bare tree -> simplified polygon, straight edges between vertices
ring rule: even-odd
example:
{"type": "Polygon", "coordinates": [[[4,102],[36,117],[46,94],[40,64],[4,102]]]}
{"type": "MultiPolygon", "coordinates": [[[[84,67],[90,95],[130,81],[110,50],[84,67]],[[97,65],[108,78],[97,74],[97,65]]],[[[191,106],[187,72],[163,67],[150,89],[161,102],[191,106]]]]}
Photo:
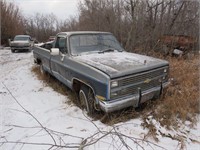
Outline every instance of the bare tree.
{"type": "Polygon", "coordinates": [[[40,41],[46,41],[49,37],[50,36],[55,35],[57,32],[58,21],[55,15],[51,13],[52,14],[46,14],[46,15],[38,13],[34,14],[36,15],[30,17],[26,19],[26,32],[28,32],[31,36],[35,37],[40,41]]]}
{"type": "Polygon", "coordinates": [[[147,53],[150,50],[155,49],[160,38],[165,35],[179,35],[190,36],[199,40],[199,1],[171,0],[116,0],[84,0],[79,2],[79,17],[73,16],[66,20],[58,20],[54,14],[40,14],[38,13],[28,18],[24,19],[20,12],[19,8],[15,5],[11,3],[6,3],[5,1],[1,1],[2,31],[2,41],[5,41],[16,34],[22,33],[29,34],[34,37],[35,37],[40,41],[46,41],[50,35],[55,35],[61,31],[84,30],[107,31],[112,32],[128,51],[138,51],[147,53]]]}
{"type": "Polygon", "coordinates": [[[142,0],[109,0],[105,1],[101,0],[100,1],[94,0],[85,0],[80,3],[79,8],[80,13],[79,18],[77,29],[80,30],[95,30],[108,31],[113,33],[125,47],[127,49],[134,51],[137,49],[148,52],[150,49],[154,49],[158,41],[162,36],[167,34],[176,35],[188,35],[193,37],[198,38],[197,34],[199,30],[198,19],[199,21],[199,15],[198,11],[199,7],[199,1],[171,0],[155,0],[151,1],[147,0],[146,1],[142,0]]]}
{"type": "Polygon", "coordinates": [[[5,45],[8,44],[8,40],[9,38],[13,38],[16,34],[24,34],[24,19],[21,13],[21,11],[18,6],[13,3],[11,3],[7,2],[3,0],[1,1],[0,1],[1,19],[1,44],[5,45]]]}

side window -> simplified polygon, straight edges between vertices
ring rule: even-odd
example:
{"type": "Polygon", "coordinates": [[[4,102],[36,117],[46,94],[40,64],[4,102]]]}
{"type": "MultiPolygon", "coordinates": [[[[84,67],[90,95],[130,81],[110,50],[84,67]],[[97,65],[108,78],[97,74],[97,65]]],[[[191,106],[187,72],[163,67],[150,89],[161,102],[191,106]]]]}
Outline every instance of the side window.
{"type": "Polygon", "coordinates": [[[60,52],[65,53],[67,53],[67,49],[66,44],[67,46],[66,42],[66,38],[64,37],[57,37],[57,40],[55,44],[55,48],[59,48],[60,52]]]}

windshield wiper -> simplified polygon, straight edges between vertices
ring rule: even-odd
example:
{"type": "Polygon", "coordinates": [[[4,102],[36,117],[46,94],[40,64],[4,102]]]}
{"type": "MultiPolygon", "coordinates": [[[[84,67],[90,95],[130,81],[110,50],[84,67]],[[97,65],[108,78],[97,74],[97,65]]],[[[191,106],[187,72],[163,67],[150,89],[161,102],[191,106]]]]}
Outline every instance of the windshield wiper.
{"type": "Polygon", "coordinates": [[[107,49],[105,49],[98,52],[98,53],[111,52],[115,51],[115,49],[109,48],[107,49]]]}
{"type": "Polygon", "coordinates": [[[98,53],[111,52],[115,51],[115,50],[119,52],[123,52],[123,50],[118,50],[111,48],[107,48],[109,49],[105,49],[98,52],[98,53]]]}

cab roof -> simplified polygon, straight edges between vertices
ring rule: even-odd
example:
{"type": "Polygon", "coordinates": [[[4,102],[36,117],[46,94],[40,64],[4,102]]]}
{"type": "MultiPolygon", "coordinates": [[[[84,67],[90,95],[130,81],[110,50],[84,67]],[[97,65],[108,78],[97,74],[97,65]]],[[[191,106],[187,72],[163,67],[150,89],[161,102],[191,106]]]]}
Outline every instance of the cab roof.
{"type": "Polygon", "coordinates": [[[63,35],[68,36],[73,35],[86,34],[112,34],[110,32],[106,32],[94,31],[73,31],[69,32],[61,32],[56,35],[63,35]]]}

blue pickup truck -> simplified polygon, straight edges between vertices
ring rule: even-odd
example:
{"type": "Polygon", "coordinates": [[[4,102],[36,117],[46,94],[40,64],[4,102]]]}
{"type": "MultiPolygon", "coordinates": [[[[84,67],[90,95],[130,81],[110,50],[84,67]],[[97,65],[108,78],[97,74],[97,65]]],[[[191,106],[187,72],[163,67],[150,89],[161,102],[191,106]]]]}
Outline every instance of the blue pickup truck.
{"type": "Polygon", "coordinates": [[[129,53],[124,50],[116,39],[111,33],[105,32],[81,31],[83,32],[64,32],[58,33],[54,41],[49,49],[42,47],[34,47],[33,53],[34,55],[34,62],[40,65],[41,72],[47,72],[49,73],[74,91],[79,95],[79,100],[82,107],[90,114],[94,113],[96,111],[103,111],[107,113],[122,109],[130,106],[137,107],[142,103],[153,98],[161,95],[163,90],[168,84],[169,63],[167,61],[146,56],[133,53],[129,53]]]}

